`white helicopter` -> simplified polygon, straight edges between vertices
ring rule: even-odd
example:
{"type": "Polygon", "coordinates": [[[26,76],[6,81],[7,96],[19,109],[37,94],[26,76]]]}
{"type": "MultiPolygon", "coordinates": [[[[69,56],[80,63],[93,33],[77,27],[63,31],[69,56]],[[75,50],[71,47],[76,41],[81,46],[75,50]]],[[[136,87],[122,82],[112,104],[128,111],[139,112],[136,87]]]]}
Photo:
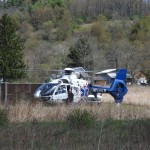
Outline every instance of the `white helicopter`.
{"type": "MultiPolygon", "coordinates": [[[[81,94],[82,96],[81,89],[89,90],[87,88],[87,87],[90,82],[91,81],[89,81],[82,79],[79,78],[80,74],[80,72],[74,72],[76,71],[72,68],[66,68],[62,71],[61,78],[57,79],[55,79],[49,82],[50,83],[45,83],[42,85],[35,91],[34,96],[34,97],[44,101],[47,101],[48,103],[57,102],[61,103],[62,102],[66,102],[68,98],[68,90],[67,92],[68,87],[70,88],[73,94],[73,102],[77,102],[81,100],[81,94]]],[[[89,94],[88,92],[88,95],[86,97],[86,101],[95,101],[99,102],[103,99],[102,98],[101,94],[97,94],[97,95],[96,99],[95,96],[93,94],[89,94]]]]}
{"type": "Polygon", "coordinates": [[[123,100],[124,96],[128,91],[128,90],[125,83],[126,79],[127,69],[119,69],[115,78],[110,87],[101,86],[93,85],[89,84],[89,81],[77,78],[80,73],[75,73],[75,71],[71,68],[65,68],[62,73],[62,77],[58,79],[52,80],[51,82],[47,83],[45,83],[42,85],[35,91],[34,96],[36,98],[40,98],[38,99],[44,100],[50,103],[55,102],[66,102],[68,99],[68,89],[72,89],[73,97],[73,102],[77,102],[81,100],[81,98],[86,96],[86,101],[88,102],[95,101],[100,102],[102,99],[102,93],[107,93],[111,95],[114,99],[116,103],[121,103],[123,100]],[[87,90],[88,92],[85,91],[87,90]]]}

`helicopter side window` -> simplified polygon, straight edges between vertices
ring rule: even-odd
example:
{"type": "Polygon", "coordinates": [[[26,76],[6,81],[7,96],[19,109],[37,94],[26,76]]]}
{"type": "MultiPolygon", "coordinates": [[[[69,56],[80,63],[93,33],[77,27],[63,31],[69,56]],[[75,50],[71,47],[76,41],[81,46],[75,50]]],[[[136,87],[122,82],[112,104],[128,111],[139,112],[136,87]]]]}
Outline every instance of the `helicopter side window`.
{"type": "Polygon", "coordinates": [[[56,95],[64,93],[66,93],[66,89],[65,85],[63,85],[59,87],[55,94],[56,95]]]}
{"type": "Polygon", "coordinates": [[[60,93],[56,92],[55,95],[58,95],[60,93]]]}

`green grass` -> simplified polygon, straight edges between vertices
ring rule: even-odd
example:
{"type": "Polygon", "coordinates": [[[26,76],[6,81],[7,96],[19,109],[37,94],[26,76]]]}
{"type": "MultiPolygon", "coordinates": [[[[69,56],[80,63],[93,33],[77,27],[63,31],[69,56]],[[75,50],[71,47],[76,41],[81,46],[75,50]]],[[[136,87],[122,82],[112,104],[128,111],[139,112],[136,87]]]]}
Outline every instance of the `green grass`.
{"type": "Polygon", "coordinates": [[[36,121],[20,123],[10,123],[6,126],[0,126],[0,145],[1,149],[20,149],[24,150],[25,149],[56,150],[99,150],[121,150],[119,149],[126,150],[146,150],[150,149],[150,143],[149,145],[150,137],[150,119],[144,120],[113,120],[109,120],[101,121],[94,121],[92,125],[88,128],[74,129],[69,127],[66,121],[54,121],[44,122],[46,121],[40,122],[36,121]]]}

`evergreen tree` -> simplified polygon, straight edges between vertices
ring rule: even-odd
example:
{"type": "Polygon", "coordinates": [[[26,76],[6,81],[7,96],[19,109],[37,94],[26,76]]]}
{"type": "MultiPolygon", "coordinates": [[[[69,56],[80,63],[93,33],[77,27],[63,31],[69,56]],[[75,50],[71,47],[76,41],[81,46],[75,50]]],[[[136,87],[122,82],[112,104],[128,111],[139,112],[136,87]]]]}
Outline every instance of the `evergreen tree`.
{"type": "Polygon", "coordinates": [[[91,56],[92,50],[90,48],[88,41],[86,37],[81,37],[75,44],[74,46],[73,46],[69,49],[70,53],[68,54],[67,59],[66,65],[69,67],[82,67],[87,69],[91,69],[93,66],[93,60],[91,56]]]}
{"type": "Polygon", "coordinates": [[[5,80],[15,79],[20,78],[25,74],[23,70],[26,67],[23,61],[23,52],[24,44],[19,35],[16,34],[16,25],[12,18],[6,14],[5,14],[1,17],[0,22],[0,76],[5,80]]]}

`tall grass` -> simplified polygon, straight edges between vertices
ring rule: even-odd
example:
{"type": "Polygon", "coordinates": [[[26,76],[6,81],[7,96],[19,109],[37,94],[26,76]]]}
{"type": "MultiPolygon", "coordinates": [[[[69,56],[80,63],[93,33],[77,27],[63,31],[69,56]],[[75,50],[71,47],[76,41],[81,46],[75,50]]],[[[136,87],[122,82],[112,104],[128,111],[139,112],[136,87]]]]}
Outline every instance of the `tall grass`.
{"type": "Polygon", "coordinates": [[[39,150],[142,150],[149,150],[150,148],[149,139],[150,141],[150,120],[131,120],[133,121],[128,120],[126,121],[120,120],[115,121],[110,119],[111,120],[99,121],[94,124],[89,128],[85,128],[82,130],[69,128],[65,122],[39,122],[32,123],[34,122],[28,123],[11,123],[11,126],[7,127],[0,127],[0,148],[3,150],[11,149],[12,150],[32,150],[30,149],[39,150]]]}
{"type": "MultiPolygon", "coordinates": [[[[123,103],[137,105],[141,105],[150,106],[150,86],[143,86],[131,85],[133,86],[128,86],[128,93],[125,95],[123,103]]],[[[108,102],[111,100],[112,102],[113,100],[113,99],[109,94],[105,94],[105,97],[103,93],[103,99],[108,102]]]]}
{"type": "Polygon", "coordinates": [[[97,105],[99,104],[78,104],[69,106],[65,105],[58,105],[51,107],[53,106],[46,106],[41,103],[39,103],[34,106],[27,102],[20,102],[14,106],[10,106],[9,108],[8,115],[8,119],[12,122],[20,122],[36,120],[40,121],[44,120],[48,121],[49,120],[55,120],[53,121],[60,120],[65,120],[66,116],[71,112],[76,109],[87,110],[91,112],[95,115],[97,120],[114,119],[133,119],[150,118],[150,111],[149,107],[135,105],[125,104],[120,105],[122,106],[117,106],[113,103],[104,103],[97,105]]]}
{"type": "Polygon", "coordinates": [[[128,87],[128,91],[127,95],[125,95],[123,103],[119,106],[118,106],[114,103],[114,99],[108,94],[103,94],[103,99],[102,103],[98,104],[93,103],[80,103],[68,105],[64,104],[60,104],[52,106],[50,105],[46,105],[38,100],[33,103],[34,102],[28,101],[21,101],[13,105],[8,106],[8,117],[9,121],[14,122],[20,122],[36,120],[40,121],[45,120],[64,120],[68,114],[74,110],[75,109],[87,110],[92,112],[96,116],[97,120],[104,120],[109,118],[116,119],[133,119],[150,118],[150,87],[134,86],[130,86],[132,87],[128,87]]]}

